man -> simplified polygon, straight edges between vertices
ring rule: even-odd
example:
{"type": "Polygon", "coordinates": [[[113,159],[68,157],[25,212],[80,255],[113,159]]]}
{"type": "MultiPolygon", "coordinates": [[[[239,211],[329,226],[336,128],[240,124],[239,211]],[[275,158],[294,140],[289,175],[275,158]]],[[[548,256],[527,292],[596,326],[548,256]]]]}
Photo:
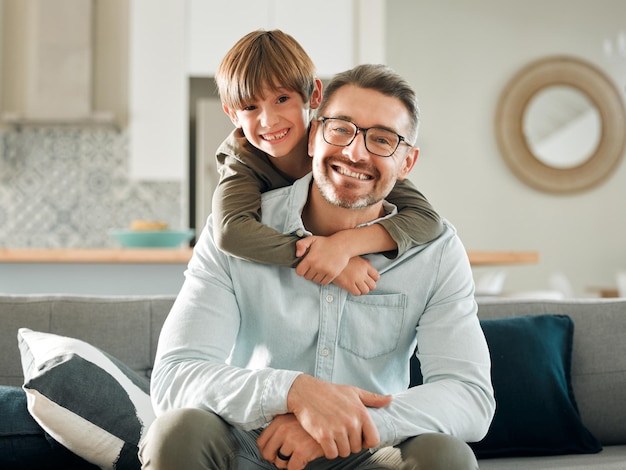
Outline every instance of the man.
{"type": "MultiPolygon", "coordinates": [[[[333,284],[322,286],[305,280],[289,268],[253,263],[226,255],[214,247],[210,222],[197,244],[180,293],[161,333],[152,383],[152,400],[160,417],[153,423],[140,453],[145,469],[213,469],[244,468],[331,469],[379,468],[388,469],[472,469],[479,468],[467,442],[480,440],[487,430],[495,408],[490,378],[490,362],[486,343],[476,315],[471,271],[465,251],[452,226],[445,224],[443,235],[394,259],[377,254],[365,257],[381,275],[374,292],[355,298],[333,284]],[[414,350],[420,361],[425,384],[409,389],[409,362],[414,350]]],[[[394,209],[383,200],[398,179],[406,178],[418,158],[418,150],[413,144],[417,136],[418,111],[414,92],[404,80],[385,66],[363,65],[338,75],[330,82],[309,134],[309,152],[313,159],[313,172],[292,186],[263,194],[263,222],[284,232],[329,235],[338,230],[366,225],[380,218],[393,216],[394,209]]]]}

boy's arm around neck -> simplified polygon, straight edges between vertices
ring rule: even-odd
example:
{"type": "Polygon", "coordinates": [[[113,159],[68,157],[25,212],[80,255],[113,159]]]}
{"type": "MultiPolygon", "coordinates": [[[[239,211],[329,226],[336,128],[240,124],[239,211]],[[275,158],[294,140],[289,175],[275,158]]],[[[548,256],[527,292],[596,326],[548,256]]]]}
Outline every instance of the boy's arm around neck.
{"type": "Polygon", "coordinates": [[[392,217],[387,218],[379,222],[394,240],[397,248],[396,256],[402,254],[412,247],[430,242],[441,234],[443,230],[443,224],[441,218],[427,200],[408,179],[398,181],[389,195],[386,199],[397,207],[398,213],[392,217]]]}
{"type": "Polygon", "coordinates": [[[262,192],[292,184],[291,180],[274,169],[266,154],[241,143],[241,139],[246,137],[238,137],[236,129],[220,148],[216,157],[220,178],[212,199],[212,212],[215,240],[219,249],[234,256],[265,264],[274,264],[294,267],[299,260],[295,255],[297,237],[281,233],[261,223],[261,196],[262,192]]]}

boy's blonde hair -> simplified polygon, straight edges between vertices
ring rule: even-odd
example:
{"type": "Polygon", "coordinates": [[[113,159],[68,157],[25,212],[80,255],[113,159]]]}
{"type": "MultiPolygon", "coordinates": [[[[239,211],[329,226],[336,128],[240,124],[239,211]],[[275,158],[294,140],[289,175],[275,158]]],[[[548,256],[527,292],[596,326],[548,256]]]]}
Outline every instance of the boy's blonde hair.
{"type": "Polygon", "coordinates": [[[222,104],[233,110],[240,109],[253,99],[263,98],[262,89],[266,86],[273,90],[282,88],[299,93],[305,103],[309,101],[315,86],[315,68],[312,60],[297,41],[291,36],[279,30],[258,30],[247,34],[231,48],[222,61],[217,71],[215,79],[222,104]]]}

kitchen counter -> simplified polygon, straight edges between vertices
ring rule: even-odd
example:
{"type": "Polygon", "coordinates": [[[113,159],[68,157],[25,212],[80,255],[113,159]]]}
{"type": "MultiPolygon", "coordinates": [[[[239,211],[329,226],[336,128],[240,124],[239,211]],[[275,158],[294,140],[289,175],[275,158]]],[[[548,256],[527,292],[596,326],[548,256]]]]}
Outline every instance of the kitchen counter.
{"type": "MultiPolygon", "coordinates": [[[[161,263],[187,263],[192,256],[192,248],[170,249],[149,248],[77,249],[14,249],[6,248],[0,250],[0,263],[138,263],[142,264],[161,263]]],[[[472,266],[502,265],[513,264],[536,263],[540,260],[538,252],[502,251],[481,251],[469,250],[468,255],[472,266]]]]}
{"type": "Polygon", "coordinates": [[[468,257],[472,266],[510,265],[517,264],[534,264],[539,262],[539,253],[534,251],[488,251],[468,250],[468,257]]]}
{"type": "Polygon", "coordinates": [[[156,263],[187,263],[191,257],[192,248],[177,249],[165,248],[140,248],[132,249],[128,248],[98,249],[26,249],[0,249],[0,263],[143,263],[151,264],[156,263]]]}
{"type": "Polygon", "coordinates": [[[7,294],[52,294],[57,293],[95,295],[177,295],[184,280],[184,272],[192,253],[191,248],[131,249],[116,248],[106,249],[7,249],[0,249],[0,292],[7,294]]]}
{"type": "MultiPolygon", "coordinates": [[[[176,295],[182,285],[187,264],[192,255],[192,248],[165,248],[57,249],[2,248],[0,252],[0,292],[8,294],[57,293],[107,295],[146,295],[159,294],[176,295]]],[[[536,263],[539,258],[536,252],[513,252],[469,251],[468,255],[473,266],[482,266],[527,263],[536,263]]]]}

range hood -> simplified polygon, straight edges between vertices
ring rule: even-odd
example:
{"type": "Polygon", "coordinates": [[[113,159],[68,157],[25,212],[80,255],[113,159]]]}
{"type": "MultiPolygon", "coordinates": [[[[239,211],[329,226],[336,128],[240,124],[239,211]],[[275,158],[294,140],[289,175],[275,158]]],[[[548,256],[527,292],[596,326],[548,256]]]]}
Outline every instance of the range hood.
{"type": "Polygon", "coordinates": [[[113,113],[95,112],[93,108],[94,60],[94,0],[3,0],[2,21],[2,122],[17,125],[57,125],[64,124],[75,125],[114,124],[113,113]]]}

